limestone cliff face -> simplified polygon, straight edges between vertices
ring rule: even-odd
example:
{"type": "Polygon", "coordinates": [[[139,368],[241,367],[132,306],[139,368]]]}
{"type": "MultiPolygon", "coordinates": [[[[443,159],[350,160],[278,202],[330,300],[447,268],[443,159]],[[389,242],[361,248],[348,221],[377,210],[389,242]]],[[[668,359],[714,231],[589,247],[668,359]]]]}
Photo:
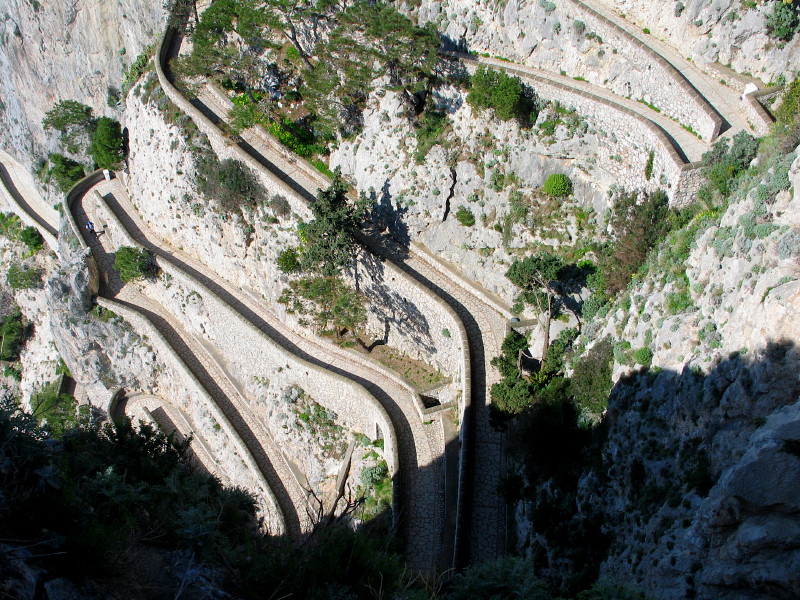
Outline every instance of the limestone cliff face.
{"type": "Polygon", "coordinates": [[[161,1],[117,0],[68,0],[64,2],[41,2],[34,0],[7,0],[0,8],[0,111],[4,124],[0,137],[0,144],[28,166],[52,149],[50,137],[43,132],[41,122],[45,113],[59,99],[73,99],[91,105],[97,115],[112,114],[115,110],[108,106],[109,89],[120,89],[124,71],[144,48],[162,31],[165,16],[161,1]]]}
{"type": "MultiPolygon", "coordinates": [[[[625,96],[640,97],[647,86],[647,65],[637,62],[637,53],[627,54],[624,44],[613,30],[597,24],[581,5],[571,2],[540,2],[536,0],[478,3],[471,0],[460,0],[447,3],[424,0],[416,10],[419,19],[436,23],[449,39],[474,51],[499,55],[525,64],[585,77],[596,84],[608,87],[625,96]]],[[[702,67],[703,63],[716,62],[726,65],[741,73],[749,72],[766,82],[796,70],[800,64],[800,35],[787,43],[779,43],[767,35],[763,19],[772,9],[772,2],[759,3],[755,8],[748,8],[736,0],[710,3],[704,0],[668,3],[643,0],[611,0],[589,5],[613,9],[635,25],[668,42],[702,67]]]]}
{"type": "MultiPolygon", "coordinates": [[[[600,574],[635,584],[654,598],[792,598],[798,595],[796,537],[800,522],[800,509],[797,502],[800,426],[800,352],[797,348],[800,238],[797,227],[800,216],[800,161],[796,151],[755,178],[736,195],[720,218],[696,221],[697,238],[686,258],[687,296],[678,304],[678,282],[668,274],[679,262],[665,246],[645,277],[633,285],[608,316],[583,327],[589,344],[607,336],[615,341],[614,387],[605,421],[607,431],[600,447],[600,466],[585,470],[575,500],[579,514],[595,517],[612,545],[600,574]],[[652,366],[643,372],[629,352],[644,347],[653,353],[652,366]]],[[[521,522],[536,525],[532,504],[521,503],[518,514],[521,522]]],[[[521,539],[527,551],[537,552],[537,537],[526,530],[521,539]]]]}
{"type": "Polygon", "coordinates": [[[795,71],[800,65],[800,36],[796,35],[787,43],[779,42],[767,35],[763,19],[773,10],[774,2],[757,3],[751,8],[736,0],[723,0],[711,3],[701,0],[688,0],[684,2],[668,3],[651,2],[644,0],[609,0],[608,4],[642,27],[648,27],[656,37],[665,39],[675,46],[683,49],[687,56],[700,63],[716,61],[724,65],[730,64],[737,72],[748,72],[767,82],[773,81],[783,73],[795,71]]]}

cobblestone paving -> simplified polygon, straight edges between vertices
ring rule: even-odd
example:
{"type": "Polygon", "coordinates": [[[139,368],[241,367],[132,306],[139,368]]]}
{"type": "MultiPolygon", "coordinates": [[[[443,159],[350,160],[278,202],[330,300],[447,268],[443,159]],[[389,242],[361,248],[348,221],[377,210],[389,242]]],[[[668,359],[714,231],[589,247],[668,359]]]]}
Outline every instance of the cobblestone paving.
{"type": "MultiPolygon", "coordinates": [[[[179,321],[158,303],[140,293],[134,285],[123,285],[113,267],[113,252],[127,241],[125,234],[117,228],[102,204],[91,194],[84,194],[71,208],[79,226],[91,217],[98,231],[106,232],[101,236],[84,235],[103,275],[101,294],[131,308],[149,320],[165,338],[222,411],[256,462],[268,487],[276,497],[288,533],[297,540],[312,526],[306,506],[306,493],[298,486],[292,484],[295,480],[279,449],[259,421],[250,414],[248,405],[239,395],[220,367],[193,336],[184,330],[179,321]]],[[[102,182],[93,188],[102,194],[120,193],[115,182],[102,182]]]]}
{"type": "Polygon", "coordinates": [[[155,236],[139,218],[118,182],[114,182],[106,198],[109,208],[135,241],[195,278],[270,338],[298,357],[359,383],[381,402],[389,414],[396,430],[401,460],[401,478],[395,482],[404,492],[400,522],[409,541],[409,554],[415,567],[424,568],[437,562],[440,547],[444,507],[442,481],[444,474],[442,439],[435,419],[426,426],[419,416],[409,389],[398,380],[374,369],[356,356],[333,345],[300,336],[282,323],[268,310],[204,265],[155,236]]]}
{"type": "Polygon", "coordinates": [[[679,54],[675,49],[652,35],[643,34],[639,28],[627,21],[601,2],[594,0],[569,0],[574,4],[593,10],[605,18],[618,28],[637,40],[646,45],[659,54],[681,73],[691,84],[729,124],[730,128],[723,132],[724,137],[731,136],[742,130],[752,132],[742,105],[738,91],[730,87],[722,85],[715,79],[703,73],[699,67],[679,54]]]}

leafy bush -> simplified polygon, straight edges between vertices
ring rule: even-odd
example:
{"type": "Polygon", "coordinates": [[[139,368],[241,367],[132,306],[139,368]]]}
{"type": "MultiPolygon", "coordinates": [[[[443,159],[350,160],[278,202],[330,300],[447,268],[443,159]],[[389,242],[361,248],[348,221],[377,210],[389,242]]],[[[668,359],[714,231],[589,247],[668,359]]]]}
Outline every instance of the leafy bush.
{"type": "Polygon", "coordinates": [[[653,354],[652,350],[648,347],[642,347],[634,352],[634,358],[637,364],[647,367],[651,365],[653,354]]]}
{"type": "Polygon", "coordinates": [[[126,283],[134,280],[152,277],[156,275],[157,269],[154,258],[150,252],[145,249],[138,249],[127,246],[123,246],[118,249],[115,256],[114,267],[119,271],[122,282],[126,283]]]}
{"type": "Polygon", "coordinates": [[[34,268],[30,269],[26,269],[20,263],[14,263],[9,268],[7,275],[7,282],[11,288],[15,290],[35,288],[39,286],[41,282],[41,274],[39,270],[34,268]]]}
{"type": "Polygon", "coordinates": [[[16,361],[23,346],[26,338],[27,328],[20,310],[18,306],[14,305],[9,313],[0,319],[0,360],[9,361],[16,361]]]}
{"type": "Polygon", "coordinates": [[[796,1],[785,2],[780,0],[772,2],[773,10],[767,14],[764,22],[767,33],[772,37],[779,40],[786,41],[792,39],[800,26],[800,17],[796,1]]]}
{"type": "Polygon", "coordinates": [[[55,104],[53,108],[46,113],[42,123],[45,130],[54,129],[64,133],[72,128],[88,129],[92,127],[93,121],[93,113],[91,107],[73,100],[62,100],[55,104]]]}
{"type": "Polygon", "coordinates": [[[22,229],[19,234],[19,238],[28,248],[33,254],[44,247],[44,241],[39,231],[34,226],[29,226],[22,229]]]}
{"type": "Polygon", "coordinates": [[[449,124],[449,120],[445,112],[434,110],[426,110],[419,118],[414,132],[417,140],[417,148],[414,154],[415,161],[419,164],[423,163],[428,153],[432,147],[439,143],[449,124]]]}
{"type": "Polygon", "coordinates": [[[530,385],[525,379],[514,377],[507,377],[497,383],[493,384],[490,391],[492,403],[497,410],[504,414],[509,415],[519,414],[533,402],[534,398],[530,385]]]}
{"type": "Polygon", "coordinates": [[[468,227],[474,226],[476,221],[474,215],[471,210],[463,206],[459,206],[456,212],[456,218],[461,225],[468,227]]]}
{"type": "Polygon", "coordinates": [[[365,468],[362,472],[360,478],[362,484],[366,487],[372,487],[388,476],[388,468],[385,462],[382,461],[380,464],[370,467],[365,468]]]}
{"type": "Polygon", "coordinates": [[[85,176],[85,172],[83,166],[74,160],[57,153],[49,155],[51,167],[46,177],[55,179],[57,185],[62,192],[66,193],[71,187],[85,176]]]}
{"type": "Polygon", "coordinates": [[[559,197],[566,196],[572,193],[573,187],[569,178],[563,174],[552,174],[547,177],[542,190],[548,195],[552,197],[559,197]]]}
{"type": "Polygon", "coordinates": [[[654,161],[654,151],[651,150],[648,155],[648,158],[645,166],[644,173],[645,177],[648,181],[652,178],[654,161]]]}
{"type": "Polygon", "coordinates": [[[734,135],[730,149],[728,146],[728,139],[722,139],[716,142],[708,152],[704,153],[701,159],[702,167],[702,172],[712,189],[718,191],[722,196],[727,197],[731,190],[731,184],[739,174],[745,170],[756,155],[758,150],[758,140],[752,136],[743,131],[734,135]]]}
{"type": "Polygon", "coordinates": [[[296,123],[288,120],[284,120],[279,122],[274,122],[270,124],[269,129],[270,133],[276,137],[282,144],[298,155],[305,158],[309,158],[317,154],[321,154],[325,152],[325,147],[318,142],[313,130],[309,127],[302,123],[296,123]]]}
{"type": "Polygon", "coordinates": [[[121,127],[117,121],[108,117],[100,117],[97,121],[97,125],[92,137],[90,148],[91,153],[97,168],[104,169],[110,169],[117,165],[123,158],[123,150],[122,145],[123,141],[121,127]]]}
{"type": "Polygon", "coordinates": [[[46,423],[45,428],[53,437],[61,437],[66,430],[74,426],[77,422],[77,403],[74,397],[68,394],[59,394],[59,381],[51,383],[32,395],[31,400],[32,414],[41,424],[46,423]]]}
{"type": "Polygon", "coordinates": [[[611,379],[613,359],[613,344],[608,338],[604,338],[595,344],[574,366],[570,389],[578,405],[584,410],[594,415],[599,415],[607,408],[609,395],[612,385],[611,379]]]}
{"type": "Polygon", "coordinates": [[[515,598],[530,600],[550,600],[551,597],[545,585],[536,578],[531,560],[517,557],[503,557],[492,562],[482,564],[455,576],[450,593],[446,596],[448,600],[472,600],[480,598],[484,599],[501,600],[515,598]]]}
{"type": "Polygon", "coordinates": [[[196,182],[199,191],[207,198],[213,201],[225,212],[230,213],[242,210],[246,208],[254,208],[264,195],[264,190],[255,174],[242,162],[234,159],[226,159],[219,161],[216,156],[209,152],[199,159],[197,166],[198,171],[196,182]]]}
{"type": "Polygon", "coordinates": [[[533,107],[531,100],[525,96],[522,83],[518,77],[511,77],[502,72],[493,70],[482,66],[478,68],[476,72],[470,79],[471,88],[467,96],[467,101],[472,107],[483,109],[493,109],[498,118],[505,121],[514,118],[529,118],[533,107]]]}
{"type": "Polygon", "coordinates": [[[288,217],[291,213],[291,206],[288,200],[284,197],[278,194],[274,194],[270,200],[269,205],[275,215],[280,218],[288,217]]]}
{"type": "Polygon", "coordinates": [[[642,197],[637,193],[622,192],[616,197],[610,221],[610,227],[613,232],[613,241],[601,251],[598,263],[602,276],[605,296],[610,297],[626,287],[630,281],[631,276],[644,262],[648,254],[668,232],[673,223],[674,217],[669,208],[668,196],[660,191],[642,197]]]}
{"type": "Polygon", "coordinates": [[[277,267],[283,272],[288,274],[292,273],[296,273],[300,271],[301,267],[296,248],[287,248],[281,252],[277,258],[277,267]]]}

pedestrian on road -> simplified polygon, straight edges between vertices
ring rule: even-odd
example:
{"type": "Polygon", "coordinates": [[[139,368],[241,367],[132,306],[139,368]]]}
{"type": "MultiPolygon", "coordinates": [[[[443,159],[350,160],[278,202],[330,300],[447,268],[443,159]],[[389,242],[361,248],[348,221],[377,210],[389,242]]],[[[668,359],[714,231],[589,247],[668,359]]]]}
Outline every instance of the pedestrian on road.
{"type": "Polygon", "coordinates": [[[96,236],[97,236],[97,232],[96,231],[93,223],[89,220],[87,220],[86,227],[87,231],[94,234],[96,236]]]}

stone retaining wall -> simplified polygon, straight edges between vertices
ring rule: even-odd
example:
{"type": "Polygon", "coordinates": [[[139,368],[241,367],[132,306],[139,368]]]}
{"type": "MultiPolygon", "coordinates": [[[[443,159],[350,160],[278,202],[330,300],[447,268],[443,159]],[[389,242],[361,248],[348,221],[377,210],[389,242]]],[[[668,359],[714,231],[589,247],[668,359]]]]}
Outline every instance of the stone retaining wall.
{"type": "MultiPolygon", "coordinates": [[[[597,156],[603,167],[615,175],[620,186],[630,189],[642,189],[650,192],[666,188],[672,204],[679,205],[686,201],[693,188],[694,175],[697,165],[685,161],[670,137],[657,125],[641,115],[607,99],[556,80],[511,67],[502,61],[491,59],[481,59],[480,63],[490,64],[530,82],[539,96],[546,100],[555,101],[574,109],[582,116],[589,118],[596,130],[604,132],[614,143],[599,146],[597,156]],[[655,152],[651,179],[647,180],[644,173],[650,151],[655,152]]],[[[463,59],[474,68],[478,63],[471,59],[463,59]]]]}
{"type": "MultiPolygon", "coordinates": [[[[381,404],[362,387],[346,378],[296,357],[267,336],[197,280],[163,259],[158,263],[164,273],[170,275],[170,284],[201,295],[204,318],[202,323],[205,335],[227,359],[228,367],[245,382],[256,373],[271,373],[277,369],[287,370],[295,386],[301,388],[320,404],[336,412],[341,419],[353,428],[369,435],[373,435],[377,426],[383,434],[386,457],[391,476],[397,472],[399,464],[395,432],[387,413],[381,404]]],[[[175,306],[176,296],[170,297],[165,294],[162,299],[166,308],[175,314],[180,314],[181,306],[175,306]]]]}
{"type": "Polygon", "coordinates": [[[185,386],[184,398],[174,397],[174,401],[183,406],[195,422],[208,421],[209,417],[216,423],[213,429],[226,440],[220,444],[217,440],[216,446],[225,449],[225,461],[223,467],[230,478],[235,484],[254,491],[262,501],[262,509],[270,532],[276,534],[286,533],[286,524],[271,489],[265,480],[254,460],[224,415],[202,385],[186,366],[169,343],[152,323],[138,312],[118,302],[98,296],[98,305],[114,312],[124,318],[137,331],[146,336],[157,356],[172,370],[180,374],[180,378],[185,386]]]}
{"type": "Polygon", "coordinates": [[[769,131],[774,121],[772,116],[762,103],[767,100],[775,97],[783,92],[783,86],[774,86],[750,93],[742,95],[741,100],[748,119],[756,133],[757,136],[765,136],[769,131]]]}
{"type": "MultiPolygon", "coordinates": [[[[383,406],[363,387],[342,376],[299,358],[265,334],[201,282],[167,260],[159,260],[158,265],[167,278],[162,285],[150,287],[159,293],[161,304],[174,315],[184,314],[183,323],[199,339],[206,338],[224,358],[227,369],[220,365],[220,370],[229,378],[228,369],[239,381],[230,380],[234,388],[241,389],[257,374],[291,373],[289,385],[301,388],[320,404],[334,411],[342,420],[353,428],[373,437],[379,428],[384,438],[384,451],[390,475],[394,476],[399,468],[399,456],[394,428],[383,406]],[[203,306],[202,318],[189,318],[186,314],[186,298],[194,295],[203,306]],[[182,290],[180,294],[170,293],[173,285],[182,290]]],[[[121,236],[125,244],[137,248],[142,248],[106,204],[104,198],[95,190],[100,204],[115,227],[115,233],[121,236]]]]}
{"type": "Polygon", "coordinates": [[[160,84],[166,95],[180,110],[189,115],[200,131],[207,136],[214,151],[220,159],[231,158],[241,161],[253,170],[267,191],[273,194],[278,194],[286,198],[290,203],[292,210],[298,214],[306,217],[310,214],[307,206],[287,184],[275,177],[265,176],[264,167],[231,139],[224,137],[218,127],[196,107],[169,81],[164,72],[163,67],[166,63],[171,46],[177,34],[176,30],[172,27],[168,27],[162,37],[156,53],[155,68],[160,84]]]}
{"type": "Polygon", "coordinates": [[[712,141],[719,135],[722,125],[722,118],[707,101],[676,68],[653,49],[584,3],[579,0],[566,0],[579,11],[588,28],[626,57],[634,68],[642,74],[639,80],[649,102],[671,117],[678,120],[682,124],[690,126],[703,140],[712,141]]]}

